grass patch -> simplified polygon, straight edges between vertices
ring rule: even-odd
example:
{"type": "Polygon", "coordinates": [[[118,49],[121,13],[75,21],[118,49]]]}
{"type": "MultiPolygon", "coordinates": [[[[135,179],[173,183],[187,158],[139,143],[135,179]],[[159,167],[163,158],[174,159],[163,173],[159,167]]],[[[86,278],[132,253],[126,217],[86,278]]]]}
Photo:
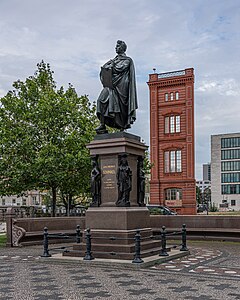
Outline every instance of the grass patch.
{"type": "Polygon", "coordinates": [[[7,239],[6,234],[1,234],[0,237],[0,247],[5,247],[6,245],[6,243],[7,239]]]}

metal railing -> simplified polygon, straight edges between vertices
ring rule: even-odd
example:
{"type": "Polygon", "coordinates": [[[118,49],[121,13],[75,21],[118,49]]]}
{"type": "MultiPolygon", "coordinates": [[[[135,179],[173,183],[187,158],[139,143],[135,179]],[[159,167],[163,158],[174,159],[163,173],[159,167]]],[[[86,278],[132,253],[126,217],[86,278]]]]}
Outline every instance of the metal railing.
{"type": "MultiPolygon", "coordinates": [[[[153,239],[161,241],[161,247],[159,252],[159,256],[169,256],[168,251],[167,242],[167,238],[172,236],[181,235],[181,244],[172,246],[172,248],[177,248],[177,246],[181,246],[180,251],[188,251],[187,244],[187,238],[186,225],[183,223],[181,231],[167,232],[165,226],[162,227],[161,234],[160,236],[141,237],[141,234],[139,229],[136,230],[134,237],[130,238],[110,237],[105,237],[95,236],[93,240],[102,239],[107,239],[111,241],[122,240],[129,240],[134,242],[135,247],[135,251],[133,257],[132,263],[142,263],[144,262],[141,257],[141,242],[148,239],[153,239]]],[[[68,248],[73,246],[64,247],[58,247],[49,249],[48,246],[49,242],[49,238],[54,238],[65,239],[72,238],[64,234],[49,234],[46,226],[43,234],[43,243],[44,249],[42,257],[51,257],[50,251],[56,251],[69,252],[68,248]]],[[[87,261],[94,260],[94,256],[92,251],[92,236],[90,228],[87,228],[85,232],[85,255],[82,259],[87,261]]],[[[79,244],[81,243],[81,236],[82,236],[80,227],[81,226],[77,225],[76,232],[76,243],[79,244]]],[[[122,253],[110,252],[105,252],[95,251],[94,253],[99,254],[108,254],[112,256],[117,255],[122,253]]],[[[78,251],[74,250],[74,252],[80,252],[80,250],[78,251]]]]}

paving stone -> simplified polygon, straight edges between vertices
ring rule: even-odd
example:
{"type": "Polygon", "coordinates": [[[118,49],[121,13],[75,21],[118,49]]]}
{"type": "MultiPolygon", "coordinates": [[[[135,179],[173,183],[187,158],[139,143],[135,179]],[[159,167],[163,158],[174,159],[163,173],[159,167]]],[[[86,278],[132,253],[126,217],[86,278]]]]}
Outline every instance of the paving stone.
{"type": "Polygon", "coordinates": [[[192,288],[192,286],[182,286],[180,287],[169,287],[169,289],[173,290],[173,291],[178,293],[189,292],[195,292],[199,290],[192,288]]]}
{"type": "Polygon", "coordinates": [[[136,280],[129,280],[127,281],[117,281],[117,284],[119,284],[119,286],[130,286],[132,285],[141,286],[141,282],[140,282],[136,280]]]}
{"type": "Polygon", "coordinates": [[[201,295],[199,296],[186,296],[185,299],[189,299],[193,300],[197,299],[195,300],[207,300],[216,299],[211,297],[212,296],[205,295],[201,295]]]}
{"type": "Polygon", "coordinates": [[[108,277],[117,279],[120,278],[131,278],[131,276],[129,274],[125,273],[122,273],[118,274],[112,274],[108,277]]]}
{"type": "Polygon", "coordinates": [[[156,292],[150,289],[146,288],[140,288],[142,289],[137,289],[135,290],[131,289],[127,290],[130,294],[131,295],[139,295],[148,294],[146,295],[156,294],[156,292]]]}
{"type": "Polygon", "coordinates": [[[136,270],[126,269],[120,266],[118,268],[109,266],[108,268],[97,266],[92,267],[90,262],[87,266],[69,263],[52,263],[48,259],[39,261],[35,259],[42,253],[42,247],[33,247],[1,249],[1,254],[7,257],[0,261],[0,300],[10,299],[17,300],[71,300],[96,299],[123,300],[174,300],[187,299],[212,300],[216,299],[216,295],[219,300],[229,300],[240,299],[239,288],[240,268],[237,267],[240,260],[239,244],[229,243],[201,242],[196,243],[192,242],[188,246],[191,252],[189,256],[152,268],[136,270]],[[166,268],[166,266],[177,266],[174,268],[166,268]],[[12,289],[8,289],[10,282],[12,289]],[[236,265],[233,264],[236,259],[236,265]],[[230,264],[227,259],[230,259],[230,264]]]}
{"type": "Polygon", "coordinates": [[[229,284],[219,284],[215,285],[213,284],[209,284],[206,286],[212,287],[216,290],[232,289],[234,289],[234,287],[233,287],[229,284]]]}
{"type": "Polygon", "coordinates": [[[232,293],[227,294],[232,297],[232,296],[236,298],[234,299],[240,299],[240,294],[232,293]]]}
{"type": "Polygon", "coordinates": [[[107,298],[111,296],[112,295],[105,291],[100,291],[98,292],[88,292],[84,293],[87,299],[88,298],[94,298],[98,297],[107,298]]]}
{"type": "Polygon", "coordinates": [[[90,288],[95,288],[93,289],[99,288],[103,287],[102,286],[100,283],[96,282],[93,282],[89,283],[81,283],[81,288],[85,289],[90,288]]]}
{"type": "Polygon", "coordinates": [[[40,295],[36,295],[34,296],[34,300],[62,300],[64,299],[63,296],[62,296],[58,294],[50,294],[46,295],[42,294],[40,295]]]}

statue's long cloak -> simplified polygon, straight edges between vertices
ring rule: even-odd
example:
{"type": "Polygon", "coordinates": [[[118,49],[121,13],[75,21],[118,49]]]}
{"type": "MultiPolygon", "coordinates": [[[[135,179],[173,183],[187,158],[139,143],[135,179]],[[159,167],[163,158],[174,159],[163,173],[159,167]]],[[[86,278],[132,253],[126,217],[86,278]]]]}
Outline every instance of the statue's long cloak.
{"type": "MultiPolygon", "coordinates": [[[[130,128],[133,123],[136,119],[136,109],[138,108],[137,101],[136,85],[134,64],[131,58],[125,55],[126,54],[117,55],[113,60],[114,64],[112,68],[112,80],[113,88],[104,87],[98,98],[97,103],[97,115],[100,120],[100,115],[104,116],[105,124],[111,127],[121,129],[125,129],[130,128]]],[[[107,62],[103,67],[107,67],[110,62],[107,62]]],[[[100,75],[101,78],[101,72],[100,75]]]]}

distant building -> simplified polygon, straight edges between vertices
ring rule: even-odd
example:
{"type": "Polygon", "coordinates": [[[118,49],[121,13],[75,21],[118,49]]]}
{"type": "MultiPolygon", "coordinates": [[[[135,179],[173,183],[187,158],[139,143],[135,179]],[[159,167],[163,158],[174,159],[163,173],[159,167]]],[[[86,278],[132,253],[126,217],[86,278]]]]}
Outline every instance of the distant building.
{"type": "Polygon", "coordinates": [[[211,135],[211,182],[212,198],[212,202],[216,205],[221,209],[229,209],[240,210],[240,133],[235,133],[231,134],[227,134],[211,135]]]}
{"type": "Polygon", "coordinates": [[[43,195],[40,191],[34,190],[23,193],[25,194],[21,196],[14,195],[10,196],[0,196],[0,206],[38,206],[42,205],[42,195],[43,195]]]}
{"type": "Polygon", "coordinates": [[[211,181],[205,180],[198,180],[200,181],[196,181],[196,186],[198,186],[202,193],[203,193],[205,189],[210,188],[211,190],[211,181]]]}
{"type": "Polygon", "coordinates": [[[160,74],[154,73],[149,75],[150,105],[150,149],[151,160],[153,167],[151,171],[150,192],[150,203],[164,205],[171,207],[180,214],[196,214],[196,185],[194,175],[195,158],[194,151],[194,68],[160,74]]]}
{"type": "Polygon", "coordinates": [[[205,164],[203,164],[203,180],[206,181],[211,181],[211,164],[209,163],[205,164]]]}

